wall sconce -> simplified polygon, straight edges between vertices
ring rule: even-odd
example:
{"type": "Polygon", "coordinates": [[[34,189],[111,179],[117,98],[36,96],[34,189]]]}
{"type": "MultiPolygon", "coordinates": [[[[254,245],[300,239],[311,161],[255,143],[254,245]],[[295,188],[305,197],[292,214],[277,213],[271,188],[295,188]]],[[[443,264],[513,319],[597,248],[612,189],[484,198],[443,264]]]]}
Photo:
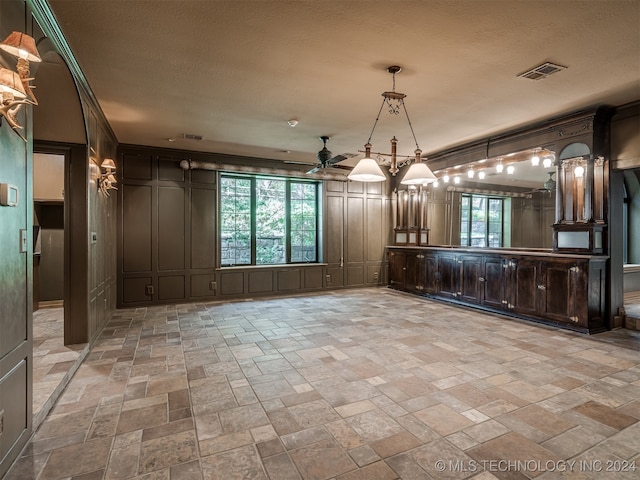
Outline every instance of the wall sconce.
{"type": "Polygon", "coordinates": [[[98,189],[106,196],[109,196],[109,190],[117,190],[116,186],[117,180],[114,174],[116,170],[115,162],[111,159],[107,158],[102,163],[100,166],[100,175],[97,180],[98,189]]]}
{"type": "Polygon", "coordinates": [[[41,62],[33,37],[20,32],[12,32],[0,45],[1,49],[17,57],[16,73],[4,68],[0,68],[0,122],[2,117],[6,118],[12,129],[26,142],[26,138],[17,130],[24,128],[18,122],[16,118],[18,111],[23,104],[38,105],[37,100],[29,83],[34,78],[30,78],[29,62],[41,62]]]}
{"type": "Polygon", "coordinates": [[[574,175],[576,178],[580,178],[583,177],[584,173],[584,167],[581,165],[577,165],[574,169],[574,175]]]}

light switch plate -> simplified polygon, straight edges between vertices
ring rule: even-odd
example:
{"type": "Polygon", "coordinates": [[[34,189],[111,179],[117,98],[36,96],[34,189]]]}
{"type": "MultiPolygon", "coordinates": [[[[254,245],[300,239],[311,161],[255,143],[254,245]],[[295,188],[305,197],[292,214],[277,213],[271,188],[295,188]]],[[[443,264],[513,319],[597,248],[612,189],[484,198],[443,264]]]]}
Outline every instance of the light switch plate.
{"type": "Polygon", "coordinates": [[[20,229],[20,253],[26,253],[27,251],[27,233],[26,229],[20,229]]]}

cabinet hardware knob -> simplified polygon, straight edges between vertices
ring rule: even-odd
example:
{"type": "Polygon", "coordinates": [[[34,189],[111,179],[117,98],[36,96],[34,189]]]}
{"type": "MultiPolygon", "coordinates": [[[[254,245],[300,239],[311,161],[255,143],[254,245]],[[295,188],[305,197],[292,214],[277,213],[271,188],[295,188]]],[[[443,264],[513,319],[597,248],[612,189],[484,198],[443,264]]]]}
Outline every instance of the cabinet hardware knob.
{"type": "Polygon", "coordinates": [[[486,280],[485,278],[481,277],[480,276],[478,280],[481,282],[485,282],[486,280]]]}
{"type": "Polygon", "coordinates": [[[546,290],[546,286],[541,284],[540,284],[537,286],[539,290],[544,290],[542,291],[546,290]]]}
{"type": "Polygon", "coordinates": [[[403,271],[406,271],[406,267],[403,267],[403,271]]]}

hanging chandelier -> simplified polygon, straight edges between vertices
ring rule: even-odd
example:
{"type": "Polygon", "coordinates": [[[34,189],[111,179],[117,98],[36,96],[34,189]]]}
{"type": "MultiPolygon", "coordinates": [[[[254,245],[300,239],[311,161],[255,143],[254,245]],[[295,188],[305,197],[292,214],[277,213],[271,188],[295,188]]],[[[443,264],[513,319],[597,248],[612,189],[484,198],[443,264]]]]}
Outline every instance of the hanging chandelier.
{"type": "Polygon", "coordinates": [[[350,180],[362,182],[378,182],[386,180],[386,176],[375,159],[371,155],[371,141],[382,111],[386,104],[390,114],[399,115],[403,110],[416,146],[415,155],[415,161],[411,162],[410,157],[400,165],[397,159],[397,140],[394,136],[391,140],[391,154],[376,153],[376,155],[390,157],[389,172],[394,177],[403,164],[411,164],[400,183],[407,185],[423,185],[436,181],[436,177],[426,164],[422,162],[421,156],[422,152],[418,145],[412,125],[404,101],[406,95],[395,91],[395,75],[403,69],[399,66],[391,66],[386,69],[393,77],[393,86],[392,91],[382,92],[383,100],[368,140],[365,146],[365,157],[359,161],[348,176],[350,180]]]}

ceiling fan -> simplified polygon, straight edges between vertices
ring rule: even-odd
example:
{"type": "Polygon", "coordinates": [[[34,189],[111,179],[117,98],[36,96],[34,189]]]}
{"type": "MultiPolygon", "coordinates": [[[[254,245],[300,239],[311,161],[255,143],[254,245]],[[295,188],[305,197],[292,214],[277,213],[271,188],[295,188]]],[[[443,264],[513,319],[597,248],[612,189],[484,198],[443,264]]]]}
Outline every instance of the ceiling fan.
{"type": "Polygon", "coordinates": [[[333,156],[332,152],[328,150],[326,144],[330,137],[326,136],[321,136],[320,139],[323,143],[323,147],[317,154],[317,159],[320,164],[308,171],[307,174],[311,174],[315,173],[321,169],[324,169],[328,167],[343,169],[348,170],[352,170],[353,167],[338,165],[338,162],[357,156],[357,154],[347,153],[339,155],[333,156]]]}
{"type": "Polygon", "coordinates": [[[525,193],[534,193],[545,192],[550,193],[556,190],[556,182],[553,178],[553,175],[557,172],[553,171],[547,172],[549,177],[543,184],[542,188],[537,188],[525,193]]]}

